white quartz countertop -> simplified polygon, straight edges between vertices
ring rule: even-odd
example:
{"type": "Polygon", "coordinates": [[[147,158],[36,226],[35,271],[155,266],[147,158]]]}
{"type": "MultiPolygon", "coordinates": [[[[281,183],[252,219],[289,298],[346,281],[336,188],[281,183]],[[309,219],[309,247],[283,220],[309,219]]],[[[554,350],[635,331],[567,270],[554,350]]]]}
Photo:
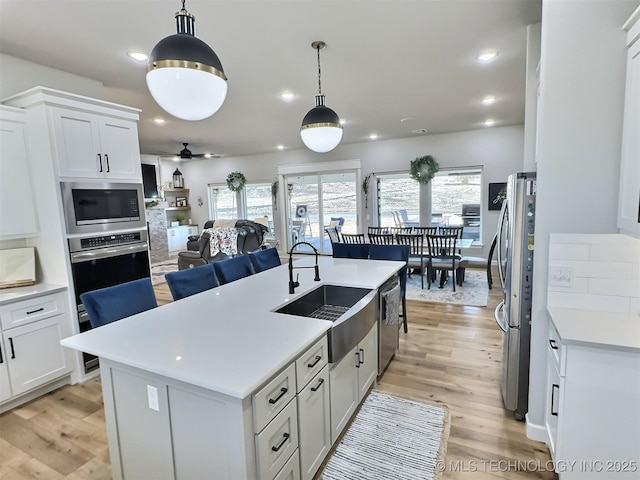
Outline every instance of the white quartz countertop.
{"type": "Polygon", "coordinates": [[[4,289],[0,289],[0,305],[3,305],[19,301],[37,297],[66,290],[68,286],[46,283],[38,283],[31,286],[17,287],[4,289]]]}
{"type": "Polygon", "coordinates": [[[581,344],[604,347],[636,350],[640,351],[640,314],[620,313],[552,307],[547,307],[548,311],[562,342],[568,344],[581,344]]]}
{"type": "MultiPolygon", "coordinates": [[[[300,284],[293,296],[288,293],[288,266],[284,265],[121,320],[62,340],[64,346],[238,398],[245,398],[324,335],[332,323],[327,321],[276,313],[271,311],[322,284],[329,283],[375,289],[402,267],[403,262],[339,259],[320,257],[319,261],[321,282],[314,282],[314,268],[294,269],[294,277],[298,275],[300,284]]],[[[313,256],[295,260],[294,266],[313,266],[313,256]]]]}

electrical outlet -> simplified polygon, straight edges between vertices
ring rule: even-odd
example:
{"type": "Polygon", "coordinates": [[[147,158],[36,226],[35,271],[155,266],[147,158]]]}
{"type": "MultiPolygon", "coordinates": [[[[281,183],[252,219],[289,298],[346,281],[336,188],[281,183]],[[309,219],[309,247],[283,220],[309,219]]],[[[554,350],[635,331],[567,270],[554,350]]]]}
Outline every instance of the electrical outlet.
{"type": "Polygon", "coordinates": [[[550,267],[549,272],[549,286],[562,287],[571,287],[573,284],[574,271],[572,267],[558,266],[560,267],[550,267]]]}

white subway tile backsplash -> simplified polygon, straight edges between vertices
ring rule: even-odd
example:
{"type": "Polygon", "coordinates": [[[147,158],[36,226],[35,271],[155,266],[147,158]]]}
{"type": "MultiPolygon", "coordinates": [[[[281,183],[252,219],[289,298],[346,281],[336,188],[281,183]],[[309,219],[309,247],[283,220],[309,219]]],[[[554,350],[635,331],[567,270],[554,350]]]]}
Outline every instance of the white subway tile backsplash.
{"type": "Polygon", "coordinates": [[[634,264],[619,262],[601,262],[581,261],[549,260],[549,271],[554,267],[568,267],[572,268],[576,277],[605,278],[628,280],[633,277],[633,265],[638,265],[638,275],[640,278],[640,264],[634,264]]]}
{"type": "Polygon", "coordinates": [[[592,261],[628,262],[631,263],[635,263],[640,262],[640,247],[622,245],[613,247],[609,245],[590,245],[590,255],[588,259],[592,261]]]}
{"type": "Polygon", "coordinates": [[[565,293],[549,291],[547,295],[547,304],[548,306],[587,310],[606,311],[624,313],[629,312],[630,304],[630,297],[605,295],[583,294],[565,293]]]}
{"type": "Polygon", "coordinates": [[[632,270],[631,277],[631,278],[636,279],[640,278],[640,263],[635,263],[631,265],[632,270]]]}
{"type": "Polygon", "coordinates": [[[550,236],[550,244],[588,244],[629,245],[640,244],[640,239],[635,238],[627,235],[619,234],[581,234],[559,233],[552,233],[550,236]]]}
{"type": "Polygon", "coordinates": [[[632,297],[630,300],[630,305],[629,312],[633,314],[640,314],[640,297],[632,297]]]}
{"type": "Polygon", "coordinates": [[[603,279],[594,278],[589,279],[588,294],[621,296],[627,297],[640,296],[640,281],[634,280],[623,281],[612,279],[603,279]]]}
{"type": "Polygon", "coordinates": [[[555,244],[551,243],[549,247],[549,260],[589,260],[589,245],[585,244],[555,244]]]}

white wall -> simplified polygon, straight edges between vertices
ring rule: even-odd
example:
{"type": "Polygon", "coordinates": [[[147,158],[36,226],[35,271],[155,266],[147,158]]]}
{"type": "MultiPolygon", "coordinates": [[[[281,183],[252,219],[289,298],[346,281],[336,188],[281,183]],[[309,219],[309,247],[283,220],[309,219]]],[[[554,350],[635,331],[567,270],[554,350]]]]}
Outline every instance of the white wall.
{"type": "MultiPolygon", "coordinates": [[[[474,251],[474,255],[487,255],[497,225],[498,211],[487,211],[487,184],[495,182],[505,182],[508,174],[523,170],[523,125],[507,127],[493,128],[446,134],[423,136],[397,140],[367,142],[340,146],[331,152],[323,155],[306,150],[299,150],[257,155],[193,161],[178,164],[185,180],[185,186],[190,189],[191,219],[201,227],[208,218],[207,183],[225,183],[228,173],[239,170],[244,173],[248,182],[270,182],[277,175],[277,165],[286,165],[359,159],[362,166],[362,177],[371,172],[379,173],[409,170],[410,162],[417,157],[430,154],[439,162],[441,168],[483,165],[483,238],[485,245],[482,251],[474,251]],[[200,195],[205,203],[200,208],[196,202],[200,195]]],[[[170,179],[170,168],[163,168],[163,182],[170,179]]],[[[363,230],[373,221],[364,219],[363,230]]],[[[167,162],[175,169],[175,163],[167,162]]]]}
{"type": "Polygon", "coordinates": [[[637,5],[637,1],[586,0],[582,1],[544,0],[542,15],[541,65],[540,76],[541,90],[539,108],[537,159],[538,180],[536,214],[536,224],[529,402],[527,433],[533,438],[544,439],[540,435],[544,417],[547,318],[545,314],[550,233],[617,233],[616,223],[626,56],[625,36],[621,26],[637,5]]]}
{"type": "Polygon", "coordinates": [[[539,65],[541,52],[541,23],[527,26],[527,51],[526,70],[525,93],[525,118],[524,141],[524,171],[536,171],[535,159],[536,149],[536,127],[539,77],[537,71],[539,65]]]}
{"type": "Polygon", "coordinates": [[[41,65],[4,54],[0,54],[0,100],[36,86],[42,86],[99,99],[104,99],[104,87],[102,82],[41,65]]]}

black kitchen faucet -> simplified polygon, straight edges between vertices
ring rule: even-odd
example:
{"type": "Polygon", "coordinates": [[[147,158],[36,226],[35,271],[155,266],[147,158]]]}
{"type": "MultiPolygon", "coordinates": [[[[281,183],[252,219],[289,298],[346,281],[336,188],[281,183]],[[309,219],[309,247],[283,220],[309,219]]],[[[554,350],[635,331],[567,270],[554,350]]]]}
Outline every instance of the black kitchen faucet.
{"type": "Polygon", "coordinates": [[[293,269],[304,268],[315,268],[315,276],[314,281],[320,281],[319,273],[318,260],[318,252],[316,248],[311,244],[307,242],[302,241],[294,244],[291,249],[289,253],[289,261],[288,265],[289,271],[289,294],[295,293],[295,287],[300,286],[298,281],[299,275],[297,276],[295,282],[293,279],[293,269]],[[296,247],[301,244],[305,244],[312,248],[315,254],[315,266],[305,266],[293,267],[292,257],[296,247]]]}

